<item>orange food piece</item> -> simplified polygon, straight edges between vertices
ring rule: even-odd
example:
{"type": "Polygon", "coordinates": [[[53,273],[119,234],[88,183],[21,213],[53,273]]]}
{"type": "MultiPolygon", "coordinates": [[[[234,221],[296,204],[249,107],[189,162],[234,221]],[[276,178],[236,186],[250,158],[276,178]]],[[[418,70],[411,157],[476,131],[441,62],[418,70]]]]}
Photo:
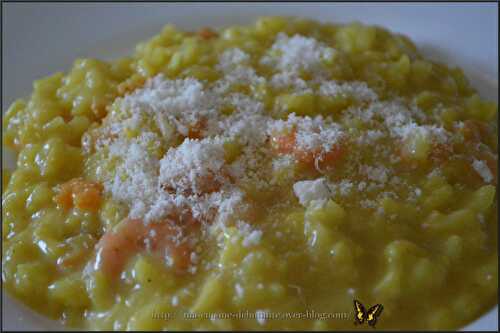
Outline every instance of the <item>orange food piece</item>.
{"type": "Polygon", "coordinates": [[[102,269],[106,275],[115,278],[119,276],[129,259],[141,251],[147,250],[156,255],[164,259],[167,254],[171,261],[172,266],[177,273],[183,273],[188,269],[190,262],[190,256],[192,252],[192,248],[189,243],[178,241],[185,232],[190,233],[194,231],[199,227],[199,223],[193,219],[186,221],[182,221],[183,228],[175,224],[181,219],[175,220],[171,219],[158,223],[152,223],[145,225],[141,219],[127,219],[120,225],[116,231],[110,231],[104,234],[97,246],[98,250],[97,254],[96,263],[98,269],[102,269]]]}
{"type": "Polygon", "coordinates": [[[288,134],[276,136],[272,138],[272,144],[276,151],[280,154],[290,154],[294,152],[296,144],[296,135],[295,131],[293,131],[289,133],[288,134]]]}
{"type": "Polygon", "coordinates": [[[226,169],[222,169],[221,171],[220,169],[220,174],[217,175],[213,173],[209,173],[206,177],[202,179],[199,185],[200,185],[200,189],[201,193],[198,194],[209,193],[211,193],[219,191],[223,185],[223,181],[222,178],[229,178],[230,176],[227,171],[226,169]]]}
{"type": "Polygon", "coordinates": [[[202,119],[195,124],[190,126],[189,128],[187,137],[191,139],[202,139],[203,137],[203,131],[206,127],[206,120],[204,119],[202,119]]]}
{"type": "Polygon", "coordinates": [[[179,233],[179,229],[177,228],[171,223],[165,222],[167,223],[155,223],[151,224],[151,230],[154,230],[155,236],[151,237],[151,251],[161,256],[165,256],[165,250],[172,261],[172,265],[177,272],[180,273],[184,272],[188,269],[190,262],[190,255],[193,249],[185,242],[177,243],[174,236],[179,233]]]}
{"type": "Polygon", "coordinates": [[[485,138],[490,137],[490,130],[486,123],[480,121],[474,120],[465,120],[464,123],[463,132],[465,140],[471,142],[481,142],[485,138]]]}
{"type": "Polygon", "coordinates": [[[101,190],[97,188],[93,187],[86,187],[80,192],[75,194],[74,201],[74,205],[79,208],[83,210],[96,211],[100,205],[101,199],[101,190]]]}
{"type": "Polygon", "coordinates": [[[107,113],[107,103],[105,102],[99,102],[93,101],[91,105],[91,109],[93,113],[96,117],[97,119],[101,119],[105,117],[107,113]]]}
{"type": "Polygon", "coordinates": [[[54,198],[55,202],[66,210],[71,208],[73,205],[73,195],[72,188],[70,187],[65,184],[63,185],[62,185],[59,192],[54,198]]]}
{"type": "Polygon", "coordinates": [[[469,156],[474,156],[475,159],[485,161],[492,174],[494,179],[493,182],[496,183],[498,171],[497,163],[498,157],[494,154],[479,148],[478,143],[487,143],[493,134],[491,129],[486,122],[474,120],[466,120],[462,129],[461,130],[464,136],[465,142],[465,153],[469,156]]]}
{"type": "Polygon", "coordinates": [[[75,178],[61,185],[59,192],[54,198],[55,202],[65,209],[69,209],[74,206],[80,209],[94,212],[98,210],[101,204],[102,198],[102,193],[103,189],[102,185],[96,182],[87,181],[80,178],[75,178]]]}
{"type": "Polygon", "coordinates": [[[294,153],[297,160],[305,164],[310,165],[314,165],[317,163],[321,166],[332,166],[341,158],[344,153],[343,147],[339,145],[334,145],[332,149],[326,152],[321,150],[317,150],[309,151],[300,149],[296,149],[294,153]]]}
{"type": "MultiPolygon", "coordinates": [[[[195,194],[200,195],[206,193],[212,193],[220,190],[223,184],[222,178],[230,178],[230,176],[226,170],[222,169],[219,176],[213,173],[210,173],[203,177],[198,179],[198,184],[199,190],[195,192],[190,189],[183,190],[181,193],[184,195],[189,196],[195,194]]],[[[161,184],[160,186],[163,191],[170,193],[175,193],[176,191],[175,187],[165,184],[161,184]]]]}
{"type": "Polygon", "coordinates": [[[218,37],[218,33],[211,29],[207,27],[204,27],[198,31],[198,37],[199,35],[202,39],[207,40],[218,37]]]}
{"type": "Polygon", "coordinates": [[[135,219],[129,219],[119,227],[119,229],[115,232],[111,231],[104,234],[98,244],[98,250],[96,262],[97,266],[102,269],[107,276],[116,277],[120,274],[129,258],[139,251],[142,247],[145,234],[145,227],[141,220],[135,219]]]}
{"type": "Polygon", "coordinates": [[[181,273],[186,272],[190,265],[191,261],[191,253],[194,251],[188,243],[183,243],[176,245],[172,245],[168,247],[170,257],[172,258],[173,266],[177,273],[181,273]]]}
{"type": "Polygon", "coordinates": [[[452,145],[448,144],[434,144],[431,148],[429,155],[431,159],[441,164],[445,162],[450,158],[453,153],[453,149],[452,145]]]}
{"type": "Polygon", "coordinates": [[[191,139],[202,139],[202,135],[200,130],[196,128],[190,128],[188,133],[187,137],[191,139]]]}
{"type": "Polygon", "coordinates": [[[333,166],[337,161],[341,159],[345,152],[344,146],[341,144],[334,145],[331,150],[325,151],[321,149],[309,150],[305,150],[296,146],[296,135],[295,130],[287,134],[278,136],[272,138],[272,145],[278,154],[290,154],[294,156],[297,161],[309,166],[316,167],[333,166]]]}
{"type": "Polygon", "coordinates": [[[398,165],[399,170],[404,172],[413,170],[418,169],[424,169],[433,166],[437,165],[442,166],[446,164],[450,159],[453,153],[453,147],[451,144],[433,143],[432,144],[426,158],[422,160],[419,160],[412,157],[405,147],[404,141],[399,144],[401,145],[396,145],[395,149],[400,158],[400,162],[398,165]]]}
{"type": "Polygon", "coordinates": [[[497,181],[498,169],[497,158],[494,158],[490,156],[486,157],[484,159],[492,174],[494,179],[493,183],[496,183],[497,181]]]}

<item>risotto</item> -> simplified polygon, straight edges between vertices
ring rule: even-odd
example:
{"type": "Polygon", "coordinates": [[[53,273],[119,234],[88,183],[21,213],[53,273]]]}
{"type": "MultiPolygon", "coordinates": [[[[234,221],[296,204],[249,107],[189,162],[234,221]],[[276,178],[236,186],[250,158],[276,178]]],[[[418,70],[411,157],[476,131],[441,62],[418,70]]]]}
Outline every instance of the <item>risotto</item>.
{"type": "Polygon", "coordinates": [[[497,236],[497,104],[481,99],[460,70],[424,59],[409,39],[376,26],[326,24],[297,18],[263,17],[252,25],[184,32],[168,24],[158,35],[137,46],[133,56],[108,62],[91,59],[77,59],[70,71],[35,81],[30,99],[14,101],[3,117],[3,144],[19,153],[14,171],[3,170],[2,279],[8,292],[32,308],[67,325],[90,329],[129,330],[193,329],[214,330],[255,329],[341,329],[368,328],[375,311],[377,329],[456,329],[474,320],[497,303],[498,265],[497,236]]]}

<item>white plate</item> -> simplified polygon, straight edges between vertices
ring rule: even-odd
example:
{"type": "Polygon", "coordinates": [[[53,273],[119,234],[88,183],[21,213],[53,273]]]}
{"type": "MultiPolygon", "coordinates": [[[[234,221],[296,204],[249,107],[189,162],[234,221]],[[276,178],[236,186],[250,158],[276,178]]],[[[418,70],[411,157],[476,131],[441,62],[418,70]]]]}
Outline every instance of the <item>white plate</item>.
{"type": "MultiPolygon", "coordinates": [[[[165,23],[173,23],[184,29],[194,29],[204,26],[222,26],[249,23],[257,16],[272,15],[303,16],[323,21],[346,22],[357,20],[365,23],[382,25],[396,32],[404,33],[416,43],[423,54],[433,59],[462,67],[471,81],[484,97],[498,101],[498,20],[496,4],[389,4],[279,4],[275,3],[261,4],[141,4],[97,3],[69,4],[5,3],[3,7],[3,53],[2,110],[19,97],[27,96],[31,92],[33,80],[58,71],[67,71],[76,57],[94,57],[107,59],[131,53],[136,43],[157,33],[165,23]]],[[[38,316],[4,294],[2,311],[3,329],[11,330],[62,329],[60,325],[38,316]]],[[[465,329],[478,329],[498,330],[498,306],[465,329]]],[[[11,164],[13,160],[7,153],[6,163],[11,164]]]]}

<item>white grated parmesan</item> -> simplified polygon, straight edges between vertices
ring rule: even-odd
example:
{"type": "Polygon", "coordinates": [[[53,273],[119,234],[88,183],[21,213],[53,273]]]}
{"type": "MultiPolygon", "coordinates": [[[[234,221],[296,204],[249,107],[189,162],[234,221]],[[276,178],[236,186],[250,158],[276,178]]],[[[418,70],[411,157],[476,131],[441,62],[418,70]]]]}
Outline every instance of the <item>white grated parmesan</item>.
{"type": "Polygon", "coordinates": [[[274,171],[285,169],[293,165],[294,162],[292,157],[288,155],[282,155],[284,156],[279,156],[276,158],[274,158],[272,163],[273,169],[274,171]]]}
{"type": "Polygon", "coordinates": [[[295,130],[295,139],[298,147],[308,151],[322,151],[326,152],[331,151],[332,147],[344,138],[346,134],[342,129],[340,125],[334,122],[329,118],[325,118],[321,116],[317,116],[313,118],[307,116],[303,117],[296,116],[295,113],[291,113],[288,117],[287,121],[277,120],[269,127],[269,132],[270,134],[282,132],[286,129],[291,129],[295,130]]]}
{"type": "Polygon", "coordinates": [[[190,193],[200,194],[204,192],[210,192],[213,187],[226,181],[221,175],[221,170],[224,164],[224,149],[223,145],[224,141],[219,137],[200,140],[186,139],[181,145],[175,148],[170,148],[164,157],[160,160],[160,168],[159,181],[164,190],[169,189],[174,191],[179,194],[190,193]]]}
{"type": "Polygon", "coordinates": [[[247,223],[243,221],[240,220],[236,222],[236,225],[241,233],[242,237],[243,237],[242,244],[245,247],[249,247],[257,245],[260,243],[263,233],[261,230],[253,229],[252,226],[247,223]]]}
{"type": "Polygon", "coordinates": [[[315,180],[309,180],[296,182],[293,186],[293,190],[300,203],[304,206],[308,206],[313,200],[321,200],[328,199],[331,195],[330,191],[325,178],[319,178],[315,180]]]}
{"type": "Polygon", "coordinates": [[[269,54],[261,59],[262,64],[273,66],[283,72],[292,72],[297,73],[301,71],[314,72],[323,69],[323,62],[332,59],[335,50],[319,42],[313,38],[303,37],[305,36],[297,35],[290,37],[283,33],[279,33],[271,48],[269,54]]]}
{"type": "Polygon", "coordinates": [[[489,168],[485,161],[474,159],[472,165],[475,171],[483,178],[484,182],[489,183],[493,180],[493,176],[490,169],[489,168]]]}
{"type": "Polygon", "coordinates": [[[157,194],[157,182],[159,162],[155,157],[148,153],[146,147],[152,139],[146,132],[142,136],[128,144],[120,141],[116,141],[110,145],[109,150],[110,157],[122,159],[122,162],[116,170],[116,174],[111,180],[104,182],[105,189],[110,192],[115,199],[123,202],[129,205],[130,209],[130,217],[137,218],[144,216],[148,210],[148,206],[153,203],[157,194]],[[135,199],[140,197],[140,201],[135,199]]]}
{"type": "Polygon", "coordinates": [[[369,88],[365,82],[356,82],[358,81],[341,83],[334,81],[328,81],[322,83],[319,89],[320,95],[334,97],[340,96],[341,97],[351,97],[359,101],[374,101],[378,100],[378,96],[373,90],[369,88]]]}
{"type": "MultiPolygon", "coordinates": [[[[155,119],[166,120],[174,126],[180,134],[187,136],[189,133],[189,129],[199,124],[204,120],[210,120],[215,119],[217,115],[216,106],[216,97],[210,92],[203,88],[203,84],[197,80],[192,78],[173,80],[166,80],[161,74],[146,82],[144,89],[138,89],[133,93],[124,97],[122,101],[122,108],[128,109],[133,114],[145,114],[155,119]]],[[[138,128],[138,123],[133,127],[138,128]]]]}
{"type": "Polygon", "coordinates": [[[398,136],[404,140],[406,140],[410,138],[419,137],[427,141],[432,141],[440,143],[445,143],[448,141],[449,135],[447,131],[442,127],[438,127],[434,125],[418,125],[413,122],[411,122],[402,126],[391,128],[394,135],[398,136]]]}
{"type": "Polygon", "coordinates": [[[344,179],[337,183],[332,183],[328,184],[329,189],[330,189],[333,194],[337,194],[337,193],[341,196],[346,196],[350,194],[352,189],[353,189],[354,185],[350,180],[344,179]]]}
{"type": "Polygon", "coordinates": [[[376,141],[386,136],[386,134],[380,130],[368,130],[360,135],[357,139],[357,143],[361,145],[372,145],[376,144],[376,141]]]}
{"type": "Polygon", "coordinates": [[[260,230],[254,230],[249,233],[251,234],[246,235],[242,242],[242,244],[244,247],[248,247],[252,246],[257,245],[260,243],[262,235],[262,231],[260,230]]]}
{"type": "Polygon", "coordinates": [[[225,50],[219,57],[219,62],[216,68],[221,71],[227,73],[239,66],[247,66],[250,60],[250,56],[239,48],[233,48],[225,50]]]}
{"type": "Polygon", "coordinates": [[[262,77],[258,76],[255,71],[250,65],[250,56],[238,48],[234,48],[224,51],[219,58],[219,62],[215,68],[224,73],[224,77],[220,80],[216,82],[214,90],[216,93],[221,94],[228,92],[233,85],[251,85],[256,86],[265,83],[266,80],[262,77]]]}
{"type": "Polygon", "coordinates": [[[293,72],[281,72],[273,75],[270,81],[271,86],[275,88],[275,89],[279,89],[292,88],[295,93],[298,94],[311,93],[312,90],[308,83],[293,72]]]}
{"type": "Polygon", "coordinates": [[[378,166],[378,167],[367,165],[361,165],[359,168],[359,172],[364,175],[369,179],[382,184],[387,182],[389,178],[391,171],[387,168],[383,166],[378,166]]]}

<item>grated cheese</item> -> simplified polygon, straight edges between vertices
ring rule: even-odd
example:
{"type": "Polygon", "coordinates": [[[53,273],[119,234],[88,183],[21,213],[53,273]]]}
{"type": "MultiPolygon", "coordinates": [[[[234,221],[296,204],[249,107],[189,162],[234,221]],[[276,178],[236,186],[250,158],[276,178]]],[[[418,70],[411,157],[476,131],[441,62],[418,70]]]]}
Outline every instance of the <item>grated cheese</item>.
{"type": "Polygon", "coordinates": [[[340,96],[341,97],[351,97],[359,101],[374,101],[378,100],[378,95],[371,89],[368,86],[365,82],[356,82],[358,81],[341,83],[334,81],[327,81],[322,83],[319,89],[320,95],[334,97],[340,96]]]}
{"type": "Polygon", "coordinates": [[[411,122],[402,126],[391,128],[394,135],[398,136],[404,140],[413,137],[420,137],[430,142],[431,141],[441,143],[445,143],[448,141],[449,135],[447,131],[442,127],[438,127],[435,125],[418,125],[413,122],[411,122]]]}
{"type": "Polygon", "coordinates": [[[485,161],[474,159],[472,165],[475,171],[483,178],[484,182],[489,183],[493,180],[493,176],[490,169],[489,168],[485,161]]]}
{"type": "Polygon", "coordinates": [[[295,130],[295,138],[297,146],[298,147],[304,150],[315,151],[322,151],[326,152],[331,151],[334,145],[340,142],[346,135],[339,124],[332,121],[331,118],[325,118],[320,115],[313,118],[307,116],[303,117],[296,116],[295,113],[291,113],[286,121],[278,120],[273,123],[269,128],[270,135],[277,132],[282,132],[286,129],[291,130],[295,130]]]}
{"type": "Polygon", "coordinates": [[[254,230],[244,237],[242,244],[244,247],[248,247],[252,246],[257,245],[260,243],[262,235],[262,231],[260,230],[254,230]]]}
{"type": "Polygon", "coordinates": [[[239,48],[232,48],[226,50],[221,54],[219,58],[219,62],[216,67],[219,70],[226,73],[231,71],[235,69],[236,67],[244,65],[248,65],[250,58],[250,56],[239,48]]]}
{"type": "Polygon", "coordinates": [[[282,89],[291,88],[295,93],[300,94],[309,93],[313,92],[313,91],[309,84],[295,73],[293,72],[281,72],[275,74],[271,77],[270,84],[273,88],[278,89],[282,89]]]}
{"type": "Polygon", "coordinates": [[[296,182],[293,186],[293,190],[296,196],[299,200],[300,204],[307,207],[313,200],[321,200],[328,199],[331,195],[330,191],[325,178],[319,178],[311,181],[309,180],[296,182]]]}
{"type": "Polygon", "coordinates": [[[225,50],[219,57],[219,62],[215,68],[224,73],[224,77],[220,80],[216,82],[214,90],[216,93],[221,94],[227,93],[234,85],[249,85],[257,86],[266,82],[264,78],[257,75],[254,69],[250,65],[250,56],[238,48],[225,50]]]}
{"type": "Polygon", "coordinates": [[[204,192],[211,192],[213,186],[226,181],[220,173],[224,164],[224,150],[223,145],[224,141],[221,138],[217,137],[213,139],[209,138],[201,140],[195,140],[187,139],[179,146],[175,148],[170,148],[166,154],[160,161],[160,170],[159,179],[161,186],[167,189],[171,189],[179,194],[190,193],[200,194],[204,192]]]}
{"type": "Polygon", "coordinates": [[[346,196],[350,194],[354,186],[353,182],[347,179],[344,179],[337,183],[329,183],[328,186],[332,194],[337,194],[337,193],[342,196],[346,196]]]}
{"type": "MultiPolygon", "coordinates": [[[[216,108],[216,96],[208,91],[205,90],[203,84],[197,80],[192,78],[173,80],[166,80],[162,74],[161,74],[146,82],[144,89],[138,89],[133,93],[124,97],[122,101],[122,108],[128,109],[131,113],[136,115],[134,119],[139,119],[139,115],[144,115],[159,120],[166,120],[176,128],[178,132],[185,136],[189,135],[189,129],[198,125],[205,120],[216,120],[217,113],[216,108]]],[[[133,123],[133,128],[138,128],[140,123],[133,123]]]]}
{"type": "Polygon", "coordinates": [[[364,175],[369,179],[382,184],[387,182],[389,178],[391,171],[387,168],[383,166],[379,166],[361,165],[359,168],[359,172],[364,175]]]}
{"type": "Polygon", "coordinates": [[[141,137],[135,139],[129,144],[118,141],[110,145],[109,152],[111,158],[122,159],[122,163],[116,170],[116,174],[111,180],[104,182],[104,186],[107,191],[111,193],[114,198],[129,205],[130,209],[130,217],[137,218],[144,216],[148,210],[148,206],[153,203],[156,195],[159,161],[153,156],[147,152],[147,145],[150,140],[154,140],[148,133],[144,133],[141,137]],[[137,198],[141,198],[141,200],[134,200],[137,198]]]}
{"type": "Polygon", "coordinates": [[[283,33],[279,33],[275,41],[270,50],[269,54],[261,59],[261,64],[272,66],[283,72],[299,73],[301,71],[313,72],[323,70],[323,62],[332,59],[335,50],[319,42],[313,38],[310,38],[299,35],[295,35],[290,37],[283,33]]]}

